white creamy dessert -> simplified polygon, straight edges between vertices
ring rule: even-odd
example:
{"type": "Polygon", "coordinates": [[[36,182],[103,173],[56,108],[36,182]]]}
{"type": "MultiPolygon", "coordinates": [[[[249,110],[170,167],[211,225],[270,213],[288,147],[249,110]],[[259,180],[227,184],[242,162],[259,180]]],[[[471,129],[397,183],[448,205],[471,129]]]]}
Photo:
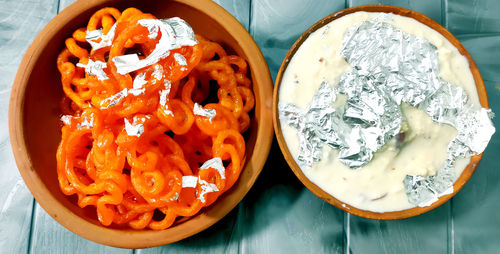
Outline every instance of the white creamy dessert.
{"type": "MultiPolygon", "coordinates": [[[[457,134],[457,130],[452,125],[435,123],[426,112],[403,102],[401,108],[406,127],[410,130],[405,135],[403,144],[399,144],[395,136],[377,151],[368,163],[358,168],[352,168],[339,161],[339,149],[326,145],[322,147],[322,159],[306,169],[302,168],[303,173],[315,184],[340,201],[360,209],[378,212],[396,211],[415,207],[408,200],[403,181],[407,175],[434,176],[448,157],[447,147],[457,134]]],[[[310,34],[296,52],[285,70],[279,90],[279,102],[292,104],[305,111],[324,80],[335,89],[342,75],[352,68],[341,55],[343,38],[347,30],[359,22],[380,17],[381,13],[356,12],[337,19],[310,34]]],[[[480,109],[480,104],[473,77],[467,59],[440,33],[413,19],[396,15],[391,15],[382,20],[407,33],[424,38],[437,48],[439,60],[439,71],[441,79],[464,89],[468,98],[468,104],[472,104],[474,109],[480,109]]],[[[296,161],[299,154],[299,141],[297,129],[290,126],[280,118],[280,125],[288,148],[296,161]]],[[[470,161],[470,156],[456,159],[455,168],[455,181],[470,161]]],[[[345,104],[346,96],[338,93],[333,108],[339,107],[345,104]]]]}

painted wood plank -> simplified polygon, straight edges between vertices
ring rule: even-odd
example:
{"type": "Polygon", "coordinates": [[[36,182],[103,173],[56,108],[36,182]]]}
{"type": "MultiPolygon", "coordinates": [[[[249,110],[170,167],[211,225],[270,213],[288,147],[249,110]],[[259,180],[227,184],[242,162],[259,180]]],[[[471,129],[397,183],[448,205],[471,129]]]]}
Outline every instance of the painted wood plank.
{"type": "MultiPolygon", "coordinates": [[[[430,212],[420,216],[403,220],[391,221],[379,221],[360,218],[356,216],[350,216],[349,227],[350,225],[349,247],[351,253],[366,253],[368,250],[371,253],[446,253],[448,249],[448,242],[449,238],[448,225],[451,219],[450,212],[450,205],[449,202],[430,212]]],[[[441,2],[433,0],[415,1],[379,0],[349,0],[349,7],[368,4],[382,4],[398,6],[415,10],[424,14],[438,22],[442,22],[441,13],[442,15],[441,2]]]]}
{"type": "Polygon", "coordinates": [[[424,14],[439,23],[441,23],[442,19],[442,6],[441,1],[435,0],[410,0],[406,1],[396,0],[348,0],[348,6],[351,7],[370,4],[375,4],[392,5],[410,9],[420,12],[424,14]]]}
{"type": "Polygon", "coordinates": [[[220,221],[208,229],[191,237],[176,243],[159,247],[147,249],[140,249],[136,250],[136,254],[173,254],[177,253],[188,254],[201,254],[238,253],[239,240],[235,238],[236,222],[238,215],[238,209],[235,209],[220,221]]]}
{"type": "Polygon", "coordinates": [[[240,238],[240,252],[245,253],[344,253],[344,238],[345,234],[343,229],[344,213],[340,210],[325,202],[306,189],[286,165],[284,160],[278,160],[279,153],[271,154],[274,161],[269,161],[252,193],[242,203],[239,215],[238,234],[240,238]]]}
{"type": "Polygon", "coordinates": [[[77,1],[78,0],[59,0],[59,12],[61,11],[73,3],[77,1]]]}
{"type": "Polygon", "coordinates": [[[72,253],[76,254],[80,253],[84,254],[91,253],[123,254],[127,253],[132,254],[133,250],[115,248],[102,245],[89,241],[80,237],[64,228],[54,220],[37,204],[34,210],[34,225],[31,239],[32,239],[31,247],[28,253],[50,253],[55,254],[72,253]]]}
{"type": "Polygon", "coordinates": [[[214,0],[214,3],[215,2],[221,6],[235,17],[247,30],[249,29],[250,13],[250,0],[214,0]]]}
{"type": "Polygon", "coordinates": [[[447,10],[449,29],[452,33],[456,34],[479,33],[500,33],[500,1],[496,0],[449,0],[447,10]]]}
{"type": "Polygon", "coordinates": [[[302,33],[309,27],[322,18],[344,8],[345,4],[345,0],[337,0],[333,1],[329,0],[292,0],[253,0],[252,15],[250,26],[251,33],[264,55],[274,80],[283,60],[289,49],[302,33]]]}
{"type": "Polygon", "coordinates": [[[343,224],[343,212],[320,199],[304,187],[289,168],[281,155],[278,145],[274,143],[271,149],[270,155],[262,173],[256,183],[238,207],[236,223],[231,241],[238,241],[239,253],[343,253],[343,241],[344,237],[343,224]]]}
{"type": "MultiPolygon", "coordinates": [[[[497,160],[500,153],[500,118],[494,117],[493,122],[497,129],[485,152],[477,170],[463,189],[454,197],[452,209],[453,213],[454,243],[455,253],[500,253],[500,215],[498,211],[500,207],[499,199],[500,193],[500,165],[497,160]]],[[[491,109],[496,113],[500,112],[500,79],[498,58],[500,60],[500,36],[458,36],[460,40],[475,60],[484,79],[488,94],[491,109]]]]}
{"type": "Polygon", "coordinates": [[[350,228],[350,253],[392,253],[396,254],[401,253],[424,253],[428,254],[437,253],[446,253],[448,248],[448,236],[447,225],[450,208],[449,202],[436,209],[420,216],[402,220],[390,221],[380,221],[365,219],[351,215],[350,228]]]}
{"type": "MultiPolygon", "coordinates": [[[[248,30],[249,24],[249,10],[250,0],[240,0],[236,1],[232,0],[213,0],[218,4],[224,8],[229,12],[248,30]]],[[[76,1],[77,0],[59,0],[59,9],[60,11],[76,1]]]]}
{"type": "Polygon", "coordinates": [[[18,67],[25,51],[38,33],[57,12],[57,0],[49,0],[9,1],[1,0],[0,5],[0,48],[0,77],[0,120],[0,166],[0,196],[0,249],[7,253],[26,253],[28,248],[33,204],[33,198],[19,175],[12,153],[8,132],[8,110],[10,90],[18,67]]]}
{"type": "MultiPolygon", "coordinates": [[[[252,190],[250,196],[244,199],[242,204],[243,210],[240,214],[244,217],[239,219],[245,226],[240,226],[243,239],[240,245],[240,252],[257,253],[343,253],[344,247],[344,213],[315,196],[301,184],[285,162],[277,145],[274,144],[266,166],[256,185],[252,190]]],[[[295,41],[307,28],[322,18],[345,7],[345,1],[329,1],[325,0],[317,1],[253,0],[250,24],[250,31],[265,57],[271,73],[274,79],[286,54],[295,41]]]]}

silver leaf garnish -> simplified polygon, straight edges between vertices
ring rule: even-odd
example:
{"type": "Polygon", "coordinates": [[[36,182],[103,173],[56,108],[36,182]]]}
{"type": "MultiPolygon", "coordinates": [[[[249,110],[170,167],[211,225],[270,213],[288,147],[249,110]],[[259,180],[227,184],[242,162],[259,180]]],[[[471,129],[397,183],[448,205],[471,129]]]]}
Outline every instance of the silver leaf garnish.
{"type": "Polygon", "coordinates": [[[127,87],[119,92],[101,101],[100,105],[101,107],[101,109],[106,109],[110,107],[112,107],[116,105],[128,95],[128,92],[127,87]],[[108,104],[107,106],[103,106],[106,104],[108,104]]]}
{"type": "Polygon", "coordinates": [[[211,123],[212,119],[216,116],[216,110],[214,109],[205,109],[202,107],[197,103],[195,103],[193,108],[193,112],[195,116],[196,115],[202,116],[208,118],[211,123]]]}
{"type": "Polygon", "coordinates": [[[114,39],[116,27],[116,23],[115,23],[108,32],[108,33],[104,35],[103,36],[102,29],[95,30],[86,32],[86,40],[91,46],[94,51],[102,48],[107,47],[112,45],[112,40],[114,39]]]}
{"type": "Polygon", "coordinates": [[[89,59],[87,64],[77,63],[76,66],[79,67],[84,68],[86,73],[89,75],[96,76],[98,80],[103,81],[109,79],[103,69],[107,68],[107,64],[104,62],[98,60],[96,61],[91,60],[93,59],[89,59]]]}
{"type": "Polygon", "coordinates": [[[174,58],[179,65],[183,65],[183,66],[187,65],[187,62],[184,56],[178,53],[174,53],[174,58]]]}
{"type": "Polygon", "coordinates": [[[204,162],[200,169],[207,169],[212,168],[218,171],[221,177],[221,179],[225,179],[225,167],[223,166],[222,159],[218,157],[214,157],[216,158],[213,158],[204,162]]]}
{"type": "Polygon", "coordinates": [[[145,58],[141,60],[136,54],[131,54],[120,56],[115,56],[112,60],[115,64],[118,73],[123,75],[143,68],[155,64],[160,60],[170,55],[170,50],[176,49],[185,46],[193,46],[198,43],[195,37],[194,32],[190,26],[183,20],[177,17],[166,19],[167,20],[153,19],[144,19],[137,21],[141,25],[147,27],[149,31],[154,33],[154,29],[149,27],[156,27],[161,32],[161,36],[154,50],[145,58]]]}
{"type": "Polygon", "coordinates": [[[133,124],[128,121],[127,118],[124,118],[125,130],[128,136],[135,136],[140,137],[144,131],[144,125],[142,124],[138,124],[134,122],[133,124]]]}
{"type": "Polygon", "coordinates": [[[197,186],[198,178],[199,177],[193,176],[183,176],[182,179],[182,188],[195,188],[197,186]]]}
{"type": "Polygon", "coordinates": [[[146,84],[147,84],[147,81],[145,79],[145,73],[141,73],[135,77],[133,83],[133,88],[129,90],[128,89],[128,93],[132,94],[136,96],[145,93],[145,88],[142,87],[146,84]]]}

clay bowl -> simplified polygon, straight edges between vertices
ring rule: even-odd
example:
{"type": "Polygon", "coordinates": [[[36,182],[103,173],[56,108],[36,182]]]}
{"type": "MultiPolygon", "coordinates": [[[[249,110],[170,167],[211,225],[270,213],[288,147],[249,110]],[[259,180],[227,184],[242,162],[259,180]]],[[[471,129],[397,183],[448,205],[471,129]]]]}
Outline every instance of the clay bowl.
{"type": "Polygon", "coordinates": [[[273,104],[273,120],[275,131],[279,145],[286,160],[291,169],[304,185],[317,196],[340,209],[352,214],[366,218],[382,220],[390,220],[407,218],[421,214],[431,210],[443,204],[452,197],[464,186],[476,169],[483,154],[476,155],[472,157],[470,162],[459,177],[454,184],[454,192],[450,194],[441,196],[438,200],[431,205],[426,207],[419,207],[398,211],[378,213],[364,210],[345,204],[323,190],[308,179],[297,164],[291,154],[284,139],[279,120],[278,109],[278,95],[282,78],[290,60],[298,49],[311,33],[332,21],[345,15],[360,11],[373,12],[381,12],[392,13],[412,18],[430,27],[440,33],[446,38],[457,48],[460,53],[468,59],[470,69],[473,75],[480,101],[482,107],[488,108],[488,100],[485,87],[482,78],[476,65],[469,54],[458,40],[446,29],[431,19],[420,13],[411,10],[393,6],[375,5],[365,5],[342,10],[326,17],[317,22],[301,35],[289,51],[282,64],[275,82],[273,104]]]}
{"type": "Polygon", "coordinates": [[[35,198],[50,216],[71,231],[87,239],[106,245],[125,248],[141,248],[157,246],[174,242],[180,240],[204,230],[218,221],[236,206],[250,189],[261,171],[268,155],[272,138],[271,104],[272,100],[272,81],[265,61],[256,43],[239,22],[221,7],[211,1],[190,0],[148,1],[91,0],[77,2],[67,8],[51,20],[30,46],[21,63],[12,90],[9,113],[9,127],[12,146],[19,170],[26,184],[35,198]],[[134,7],[162,18],[178,16],[184,19],[193,27],[195,32],[220,43],[227,49],[243,57],[248,61],[256,103],[247,140],[246,164],[237,183],[215,203],[191,218],[178,221],[171,227],[163,231],[143,230],[101,226],[96,217],[95,209],[81,209],[76,205],[75,198],[63,195],[59,189],[56,172],[55,152],[60,139],[60,112],[58,104],[63,95],[59,74],[56,67],[56,57],[63,47],[65,39],[69,37],[75,29],[86,25],[91,15],[97,10],[106,6],[115,7],[122,11],[128,7],[134,7]]]}

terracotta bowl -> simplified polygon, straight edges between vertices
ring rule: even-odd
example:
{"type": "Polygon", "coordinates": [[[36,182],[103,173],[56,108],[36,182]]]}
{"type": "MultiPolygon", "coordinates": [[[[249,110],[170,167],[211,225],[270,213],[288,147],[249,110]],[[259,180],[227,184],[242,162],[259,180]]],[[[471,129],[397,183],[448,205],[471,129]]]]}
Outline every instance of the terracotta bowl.
{"type": "Polygon", "coordinates": [[[346,15],[359,11],[392,13],[412,18],[430,27],[438,32],[448,39],[468,61],[476,86],[480,101],[482,107],[489,108],[488,100],[485,87],[481,76],[475,63],[469,54],[462,45],[450,32],[433,20],[422,14],[411,10],[393,6],[377,5],[365,5],[342,10],[326,17],[317,22],[301,35],[289,51],[282,64],[275,82],[274,90],[273,111],[273,120],[275,131],[279,145],[287,162],[295,174],[306,187],[316,195],[331,204],[349,213],[366,218],[384,220],[402,219],[418,215],[431,210],[443,204],[457,193],[465,184],[474,172],[483,154],[472,156],[471,160],[460,176],[454,184],[454,193],[442,196],[430,206],[423,207],[419,207],[398,211],[380,213],[364,210],[345,204],[323,190],[308,179],[295,161],[290,152],[284,139],[279,120],[278,108],[279,98],[278,94],[283,76],[289,62],[297,50],[308,37],[313,32],[332,21],[346,15]]]}
{"type": "Polygon", "coordinates": [[[125,248],[141,248],[157,246],[174,242],[200,232],[217,222],[237,205],[249,190],[261,171],[268,155],[272,138],[271,106],[272,102],[272,81],[265,61],[257,45],[241,24],[221,7],[209,0],[138,1],[101,0],[77,1],[67,8],[48,23],[29,48],[20,65],[11,93],[9,117],[9,124],[11,143],[19,170],[26,184],[37,201],[52,218],[71,231],[87,239],[106,245],[125,248]],[[131,229],[101,226],[96,217],[95,209],[81,209],[76,205],[75,197],[64,196],[59,189],[56,172],[56,149],[60,139],[60,117],[59,102],[63,95],[59,74],[56,67],[56,57],[63,48],[65,39],[69,37],[75,29],[86,25],[91,15],[97,10],[107,6],[115,7],[122,11],[128,7],[134,7],[162,18],[177,16],[183,18],[193,27],[195,32],[222,44],[226,49],[243,57],[248,61],[256,103],[247,140],[246,163],[239,179],[235,185],[212,205],[193,217],[179,221],[170,228],[160,231],[131,229]]]}

